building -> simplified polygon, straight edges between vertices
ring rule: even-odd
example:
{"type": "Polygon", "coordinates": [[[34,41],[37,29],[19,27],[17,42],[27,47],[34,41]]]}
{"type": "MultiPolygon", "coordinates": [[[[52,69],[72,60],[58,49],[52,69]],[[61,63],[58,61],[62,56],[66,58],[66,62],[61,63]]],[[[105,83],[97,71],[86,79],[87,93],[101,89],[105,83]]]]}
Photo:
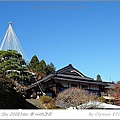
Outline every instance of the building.
{"type": "Polygon", "coordinates": [[[104,89],[106,85],[106,82],[98,81],[97,81],[92,78],[86,76],[82,73],[76,69],[70,64],[69,65],[57,71],[53,74],[51,74],[38,81],[31,85],[25,90],[28,96],[29,96],[31,95],[33,91],[37,93],[42,92],[43,94],[43,92],[47,95],[54,97],[60,92],[68,88],[72,87],[76,87],[87,90],[90,92],[97,94],[99,96],[101,96],[101,93],[105,92],[105,89],[104,89]],[[28,94],[29,92],[29,95],[28,94]]]}

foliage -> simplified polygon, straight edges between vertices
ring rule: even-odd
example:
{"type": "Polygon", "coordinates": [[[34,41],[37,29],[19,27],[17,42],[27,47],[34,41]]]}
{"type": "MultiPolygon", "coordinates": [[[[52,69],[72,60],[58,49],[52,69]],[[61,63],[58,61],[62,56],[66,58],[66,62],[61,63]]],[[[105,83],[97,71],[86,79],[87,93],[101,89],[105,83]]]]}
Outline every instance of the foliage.
{"type": "Polygon", "coordinates": [[[22,65],[25,65],[25,61],[22,59],[22,55],[16,51],[15,50],[11,50],[5,51],[1,50],[0,53],[0,69],[4,71],[11,70],[11,69],[14,70],[12,69],[19,70],[25,70],[26,68],[22,65]]]}
{"type": "Polygon", "coordinates": [[[97,77],[97,81],[102,81],[101,77],[98,73],[97,77]]]}
{"type": "Polygon", "coordinates": [[[21,94],[15,91],[14,86],[15,88],[14,81],[11,80],[5,76],[4,72],[0,71],[0,109],[18,109],[22,108],[20,109],[26,108],[26,103],[25,99],[21,96],[21,94]],[[18,102],[19,101],[21,102],[18,102]]]}
{"type": "Polygon", "coordinates": [[[106,99],[102,97],[98,97],[97,100],[97,101],[105,103],[106,99]]]}
{"type": "Polygon", "coordinates": [[[14,80],[15,81],[16,81],[23,86],[27,86],[31,84],[36,81],[37,77],[38,76],[39,76],[38,78],[40,78],[52,73],[55,71],[54,65],[51,63],[50,65],[46,65],[45,61],[43,60],[41,60],[40,63],[36,55],[33,56],[29,64],[27,66],[24,59],[22,59],[22,55],[15,50],[11,50],[3,51],[5,50],[0,50],[0,69],[6,73],[6,74],[9,78],[14,80]],[[31,72],[35,72],[36,74],[36,76],[31,73],[31,72]]]}
{"type": "Polygon", "coordinates": [[[50,102],[52,99],[50,96],[41,96],[40,99],[41,103],[45,104],[50,102]]]}
{"type": "Polygon", "coordinates": [[[59,93],[57,97],[56,96],[55,104],[56,106],[62,108],[77,107],[79,105],[89,102],[91,99],[91,101],[96,99],[96,96],[92,94],[88,94],[90,93],[88,91],[77,88],[72,87],[74,88],[69,88],[59,93]]]}
{"type": "Polygon", "coordinates": [[[110,83],[115,84],[115,82],[113,81],[110,83]]]}
{"type": "Polygon", "coordinates": [[[42,59],[36,67],[36,71],[42,73],[43,76],[46,76],[46,62],[43,60],[42,59]]]}
{"type": "Polygon", "coordinates": [[[47,65],[46,70],[46,75],[47,75],[51,74],[55,72],[55,68],[53,63],[51,61],[51,63],[47,65]]]}
{"type": "Polygon", "coordinates": [[[120,81],[117,81],[117,84],[120,84],[120,81]]]}
{"type": "Polygon", "coordinates": [[[47,109],[55,109],[55,105],[53,100],[51,100],[47,105],[47,109]]]}
{"type": "Polygon", "coordinates": [[[49,96],[41,96],[40,98],[40,102],[43,104],[45,109],[51,109],[55,108],[54,102],[53,98],[52,98],[49,96]]]}
{"type": "Polygon", "coordinates": [[[115,105],[119,105],[120,107],[120,84],[116,84],[114,89],[111,94],[114,98],[114,103],[115,105]]]}
{"type": "Polygon", "coordinates": [[[36,55],[34,55],[31,60],[28,66],[29,70],[31,70],[37,74],[41,74],[42,76],[43,77],[44,77],[50,74],[55,72],[55,68],[53,63],[51,61],[51,63],[47,65],[45,61],[43,60],[39,61],[39,60],[36,55]]]}
{"type": "Polygon", "coordinates": [[[27,73],[26,74],[27,67],[26,69],[26,64],[24,59],[22,59],[22,55],[15,50],[11,50],[3,51],[5,50],[0,50],[0,69],[6,73],[6,74],[9,78],[14,80],[21,84],[21,83],[25,85],[30,85],[33,78],[33,76],[31,74],[27,73]]]}
{"type": "Polygon", "coordinates": [[[33,69],[31,70],[36,71],[36,68],[39,63],[39,60],[37,56],[35,55],[34,55],[31,60],[28,67],[30,68],[28,69],[33,69]]]}

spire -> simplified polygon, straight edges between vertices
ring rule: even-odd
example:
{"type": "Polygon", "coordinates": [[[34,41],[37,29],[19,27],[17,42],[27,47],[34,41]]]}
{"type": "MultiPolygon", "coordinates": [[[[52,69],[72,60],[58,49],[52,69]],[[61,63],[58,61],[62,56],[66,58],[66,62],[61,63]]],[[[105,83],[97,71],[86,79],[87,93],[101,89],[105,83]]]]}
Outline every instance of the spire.
{"type": "Polygon", "coordinates": [[[21,45],[12,27],[12,22],[9,22],[8,24],[8,28],[6,33],[4,37],[1,45],[0,46],[0,50],[15,50],[19,52],[17,53],[20,53],[26,61],[27,59],[27,58],[24,52],[24,50],[23,50],[21,45]]]}

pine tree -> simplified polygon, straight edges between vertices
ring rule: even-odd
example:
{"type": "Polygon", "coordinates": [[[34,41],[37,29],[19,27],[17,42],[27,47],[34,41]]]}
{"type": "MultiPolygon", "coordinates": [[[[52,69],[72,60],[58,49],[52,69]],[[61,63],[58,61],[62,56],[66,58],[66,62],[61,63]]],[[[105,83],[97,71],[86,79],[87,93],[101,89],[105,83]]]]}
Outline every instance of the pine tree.
{"type": "Polygon", "coordinates": [[[26,72],[27,69],[25,61],[22,57],[22,55],[15,50],[6,50],[8,51],[1,50],[0,53],[0,70],[4,71],[9,78],[12,79],[21,85],[25,85],[25,84],[27,85],[31,84],[31,80],[32,76],[26,72]]]}
{"type": "Polygon", "coordinates": [[[28,66],[29,68],[30,69],[34,71],[36,71],[36,68],[39,63],[39,60],[37,56],[35,55],[34,55],[31,60],[28,66]]]}
{"type": "Polygon", "coordinates": [[[14,81],[13,81],[7,77],[6,76],[4,72],[0,70],[0,109],[21,109],[26,108],[26,104],[27,105],[25,100],[20,93],[16,92],[14,88],[15,88],[15,86],[14,81]],[[21,102],[18,102],[19,101],[21,102]]]}
{"type": "Polygon", "coordinates": [[[47,65],[46,70],[46,75],[47,75],[51,74],[55,72],[55,68],[53,63],[51,61],[51,63],[47,65]]]}
{"type": "Polygon", "coordinates": [[[101,77],[98,73],[97,77],[97,81],[102,81],[101,77]]]}
{"type": "Polygon", "coordinates": [[[42,73],[43,76],[46,76],[46,62],[43,60],[42,59],[36,67],[36,71],[42,73]]]}

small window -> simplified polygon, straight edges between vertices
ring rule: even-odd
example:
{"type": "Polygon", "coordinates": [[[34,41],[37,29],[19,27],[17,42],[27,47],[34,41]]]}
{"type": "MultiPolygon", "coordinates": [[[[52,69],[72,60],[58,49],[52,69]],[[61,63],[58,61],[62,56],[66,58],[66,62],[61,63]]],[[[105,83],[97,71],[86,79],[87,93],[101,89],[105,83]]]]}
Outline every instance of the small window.
{"type": "Polygon", "coordinates": [[[71,84],[71,87],[77,87],[77,84],[71,84]]]}
{"type": "Polygon", "coordinates": [[[84,89],[88,89],[88,85],[82,85],[83,90],[84,89]]]}

